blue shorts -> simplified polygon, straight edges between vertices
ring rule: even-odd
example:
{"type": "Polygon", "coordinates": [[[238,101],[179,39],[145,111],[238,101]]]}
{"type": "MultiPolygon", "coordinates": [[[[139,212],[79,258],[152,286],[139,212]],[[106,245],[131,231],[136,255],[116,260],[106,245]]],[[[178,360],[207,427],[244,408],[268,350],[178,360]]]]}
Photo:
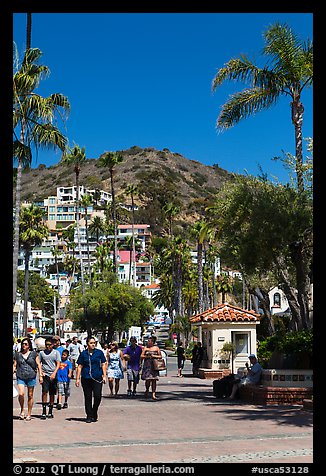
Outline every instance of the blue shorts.
{"type": "Polygon", "coordinates": [[[17,378],[17,385],[24,385],[28,387],[32,387],[36,386],[36,376],[35,378],[31,378],[21,379],[18,377],[17,378]]]}

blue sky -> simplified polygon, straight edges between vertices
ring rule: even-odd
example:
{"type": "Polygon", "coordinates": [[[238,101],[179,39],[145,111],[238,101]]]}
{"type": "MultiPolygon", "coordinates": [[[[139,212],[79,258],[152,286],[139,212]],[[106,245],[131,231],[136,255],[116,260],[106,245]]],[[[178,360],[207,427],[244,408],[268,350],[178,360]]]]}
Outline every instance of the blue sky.
{"type": "MultiPolygon", "coordinates": [[[[306,13],[32,13],[32,47],[37,47],[43,52],[42,63],[50,67],[51,75],[41,83],[38,92],[43,95],[59,92],[67,96],[71,104],[71,112],[66,123],[66,134],[72,147],[75,143],[86,148],[86,158],[98,158],[103,152],[126,149],[132,146],[166,148],[207,165],[217,164],[230,172],[258,175],[261,167],[271,179],[274,175],[283,182],[288,181],[288,173],[280,162],[271,161],[272,157],[282,155],[282,151],[295,153],[294,131],[291,119],[289,98],[284,97],[273,107],[241,122],[232,128],[221,133],[216,131],[216,121],[221,107],[231,94],[243,88],[238,83],[225,83],[213,94],[211,87],[215,73],[230,59],[244,53],[262,67],[267,61],[260,55],[264,45],[263,33],[273,22],[286,23],[304,40],[313,38],[313,14],[306,13]]],[[[14,39],[21,55],[25,46],[26,14],[17,12],[14,16],[14,39]]],[[[312,89],[301,96],[305,109],[303,129],[303,138],[312,137],[312,89]]],[[[60,162],[60,152],[41,151],[32,166],[43,164],[49,166],[60,162]]]]}

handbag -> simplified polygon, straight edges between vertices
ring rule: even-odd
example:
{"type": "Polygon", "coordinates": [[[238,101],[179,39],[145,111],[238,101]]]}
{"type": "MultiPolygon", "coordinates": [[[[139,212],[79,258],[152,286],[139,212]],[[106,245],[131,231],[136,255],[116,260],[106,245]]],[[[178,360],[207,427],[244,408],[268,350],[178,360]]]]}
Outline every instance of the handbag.
{"type": "Polygon", "coordinates": [[[153,368],[153,369],[157,371],[161,371],[166,370],[166,366],[165,362],[163,358],[153,358],[152,362],[153,368]]]}

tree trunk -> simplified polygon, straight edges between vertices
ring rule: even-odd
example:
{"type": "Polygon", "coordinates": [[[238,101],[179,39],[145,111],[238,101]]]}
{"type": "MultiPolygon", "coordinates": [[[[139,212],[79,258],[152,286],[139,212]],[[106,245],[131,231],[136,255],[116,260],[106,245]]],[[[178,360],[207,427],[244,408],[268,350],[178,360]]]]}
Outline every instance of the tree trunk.
{"type": "Polygon", "coordinates": [[[295,137],[296,159],[296,167],[297,185],[299,193],[301,193],[304,191],[303,170],[302,142],[302,128],[304,108],[301,102],[299,93],[297,93],[294,98],[293,102],[291,103],[292,113],[292,122],[294,126],[295,132],[295,137]]]}
{"type": "MultiPolygon", "coordinates": [[[[248,287],[249,293],[258,298],[259,302],[259,304],[263,310],[264,314],[267,319],[268,323],[268,333],[271,337],[275,332],[275,328],[274,324],[273,317],[270,310],[270,301],[268,293],[268,291],[264,290],[261,288],[257,287],[254,289],[248,287]]],[[[256,312],[259,310],[255,311],[256,312]]]]}
{"type": "Polygon", "coordinates": [[[133,286],[136,287],[136,260],[135,243],[134,224],[135,224],[134,207],[134,203],[133,194],[131,194],[132,208],[132,243],[133,263],[133,286]]]}
{"type": "Polygon", "coordinates": [[[198,281],[198,299],[199,313],[202,313],[204,309],[203,288],[203,264],[202,266],[203,259],[203,245],[198,240],[197,245],[197,259],[198,281]]]}
{"type": "Polygon", "coordinates": [[[112,214],[114,225],[114,253],[113,262],[116,276],[118,276],[117,249],[117,227],[116,212],[115,195],[114,186],[113,175],[113,171],[114,170],[110,169],[111,190],[112,200],[112,214]]]}
{"type": "Polygon", "coordinates": [[[25,250],[25,269],[24,290],[24,303],[23,324],[23,336],[27,336],[28,318],[28,307],[29,291],[28,287],[29,281],[29,266],[30,250],[25,250]]]}

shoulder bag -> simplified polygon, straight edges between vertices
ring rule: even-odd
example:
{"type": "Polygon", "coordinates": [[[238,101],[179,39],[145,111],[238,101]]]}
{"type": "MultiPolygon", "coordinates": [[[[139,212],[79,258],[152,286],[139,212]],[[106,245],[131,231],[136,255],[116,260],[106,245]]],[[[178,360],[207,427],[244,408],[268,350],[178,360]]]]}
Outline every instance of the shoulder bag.
{"type": "Polygon", "coordinates": [[[166,370],[166,365],[164,360],[161,356],[160,358],[153,358],[152,361],[153,369],[157,371],[161,371],[166,370]]]}

